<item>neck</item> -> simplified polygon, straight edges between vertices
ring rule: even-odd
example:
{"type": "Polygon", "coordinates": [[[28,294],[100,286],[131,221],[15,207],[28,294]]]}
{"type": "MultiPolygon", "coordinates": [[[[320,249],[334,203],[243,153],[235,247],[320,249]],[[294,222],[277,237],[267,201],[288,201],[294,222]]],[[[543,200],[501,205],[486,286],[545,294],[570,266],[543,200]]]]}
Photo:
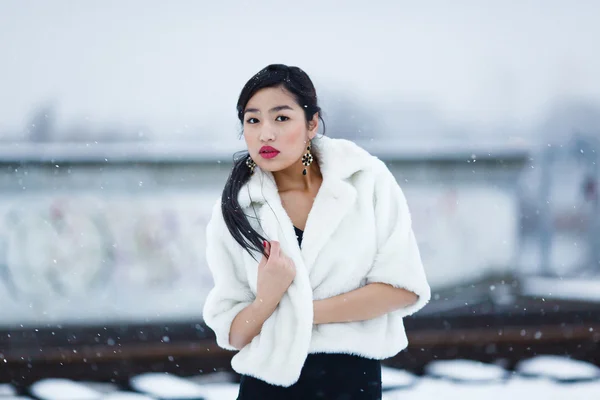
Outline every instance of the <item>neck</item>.
{"type": "Polygon", "coordinates": [[[316,156],[310,166],[306,167],[299,161],[293,165],[283,170],[274,172],[273,175],[279,192],[283,192],[291,190],[306,191],[310,191],[314,186],[318,186],[322,179],[322,177],[316,156]],[[303,175],[304,167],[307,171],[307,175],[303,175]]]}

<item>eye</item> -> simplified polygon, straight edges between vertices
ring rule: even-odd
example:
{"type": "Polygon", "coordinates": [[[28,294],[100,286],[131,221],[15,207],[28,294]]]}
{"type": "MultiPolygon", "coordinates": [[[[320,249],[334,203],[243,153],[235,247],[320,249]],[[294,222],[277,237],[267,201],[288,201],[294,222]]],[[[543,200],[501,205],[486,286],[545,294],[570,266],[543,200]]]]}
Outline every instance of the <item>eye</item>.
{"type": "Polygon", "coordinates": [[[286,116],[281,115],[276,118],[277,121],[283,122],[288,120],[291,119],[286,116]]]}
{"type": "Polygon", "coordinates": [[[258,122],[258,119],[253,117],[250,118],[245,121],[250,124],[254,124],[258,122]]]}

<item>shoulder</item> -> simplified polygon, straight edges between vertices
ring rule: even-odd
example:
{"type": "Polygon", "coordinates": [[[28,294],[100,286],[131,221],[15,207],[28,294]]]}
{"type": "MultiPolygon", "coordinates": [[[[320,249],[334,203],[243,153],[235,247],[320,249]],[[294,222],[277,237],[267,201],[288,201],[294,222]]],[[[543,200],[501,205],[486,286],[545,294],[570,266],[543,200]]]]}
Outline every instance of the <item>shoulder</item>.
{"type": "Polygon", "coordinates": [[[373,156],[364,148],[359,145],[355,142],[347,139],[339,138],[331,138],[324,136],[319,140],[323,141],[323,145],[321,147],[329,151],[336,159],[336,161],[346,160],[352,163],[357,163],[361,165],[366,162],[368,163],[373,156]]]}
{"type": "Polygon", "coordinates": [[[375,179],[387,179],[392,175],[384,161],[383,161],[355,142],[347,139],[322,137],[319,143],[319,149],[327,155],[327,159],[326,163],[330,169],[340,173],[343,176],[350,176],[358,172],[365,176],[375,179]]]}
{"type": "Polygon", "coordinates": [[[369,186],[373,188],[376,202],[378,197],[389,198],[390,196],[394,197],[398,200],[405,201],[405,197],[401,186],[397,181],[396,177],[390,169],[385,161],[370,153],[363,149],[362,151],[361,170],[365,179],[370,182],[369,186]]]}
{"type": "Polygon", "coordinates": [[[369,159],[367,163],[369,169],[377,179],[386,178],[393,176],[393,175],[386,163],[384,161],[373,155],[370,155],[369,159]]]}
{"type": "Polygon", "coordinates": [[[376,184],[396,182],[395,178],[385,161],[370,153],[363,148],[353,143],[356,147],[354,150],[354,155],[358,158],[360,158],[361,170],[367,174],[376,184]]]}
{"type": "Polygon", "coordinates": [[[355,159],[362,165],[363,169],[375,172],[376,173],[383,173],[390,172],[385,162],[379,158],[374,154],[371,153],[366,149],[355,142],[347,139],[329,139],[335,142],[338,152],[347,158],[355,159]]]}

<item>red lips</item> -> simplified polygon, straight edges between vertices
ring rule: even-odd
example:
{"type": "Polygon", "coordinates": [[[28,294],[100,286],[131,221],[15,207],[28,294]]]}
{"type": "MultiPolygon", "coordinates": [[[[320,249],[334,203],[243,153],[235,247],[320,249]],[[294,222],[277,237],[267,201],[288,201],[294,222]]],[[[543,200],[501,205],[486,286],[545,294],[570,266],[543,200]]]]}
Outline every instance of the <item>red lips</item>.
{"type": "Polygon", "coordinates": [[[279,153],[280,152],[276,149],[270,146],[264,146],[259,150],[259,154],[260,153],[266,152],[265,153],[271,152],[275,152],[279,153]]]}
{"type": "Polygon", "coordinates": [[[278,155],[279,151],[276,149],[270,146],[264,146],[259,150],[259,154],[264,158],[272,158],[278,155]]]}

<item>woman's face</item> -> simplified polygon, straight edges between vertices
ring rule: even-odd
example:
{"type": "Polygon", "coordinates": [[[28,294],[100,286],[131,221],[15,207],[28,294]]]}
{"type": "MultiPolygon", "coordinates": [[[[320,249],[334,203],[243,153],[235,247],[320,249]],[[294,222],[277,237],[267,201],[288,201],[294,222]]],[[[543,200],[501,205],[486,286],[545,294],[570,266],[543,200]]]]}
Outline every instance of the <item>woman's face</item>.
{"type": "Polygon", "coordinates": [[[243,126],[244,136],[250,156],[261,169],[272,172],[283,170],[292,166],[296,163],[300,166],[300,159],[305,152],[309,140],[315,136],[318,128],[318,114],[314,116],[313,120],[307,125],[304,111],[296,102],[293,96],[282,87],[260,89],[248,102],[245,109],[243,126]]]}

